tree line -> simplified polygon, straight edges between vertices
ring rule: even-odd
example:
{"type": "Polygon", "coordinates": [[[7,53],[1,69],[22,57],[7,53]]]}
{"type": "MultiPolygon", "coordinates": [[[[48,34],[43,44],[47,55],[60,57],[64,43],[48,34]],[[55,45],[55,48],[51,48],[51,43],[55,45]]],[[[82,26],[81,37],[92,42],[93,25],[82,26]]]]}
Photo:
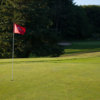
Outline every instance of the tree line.
{"type": "Polygon", "coordinates": [[[16,34],[15,35],[15,57],[20,57],[39,56],[59,56],[62,52],[63,54],[63,48],[57,44],[58,42],[63,41],[75,40],[90,39],[99,39],[100,37],[100,31],[99,27],[100,22],[99,18],[100,12],[100,6],[78,6],[74,4],[73,0],[0,0],[0,58],[11,58],[12,50],[12,41],[13,27],[13,23],[17,23],[18,24],[26,27],[27,31],[25,35],[23,36],[16,34]]]}

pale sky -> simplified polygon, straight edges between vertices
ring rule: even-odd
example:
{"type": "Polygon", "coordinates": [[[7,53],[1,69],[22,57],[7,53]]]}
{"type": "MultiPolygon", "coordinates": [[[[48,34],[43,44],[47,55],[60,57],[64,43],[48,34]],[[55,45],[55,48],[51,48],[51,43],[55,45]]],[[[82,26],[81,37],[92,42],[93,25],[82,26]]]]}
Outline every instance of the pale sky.
{"type": "Polygon", "coordinates": [[[100,0],[72,0],[78,5],[100,5],[100,0]]]}

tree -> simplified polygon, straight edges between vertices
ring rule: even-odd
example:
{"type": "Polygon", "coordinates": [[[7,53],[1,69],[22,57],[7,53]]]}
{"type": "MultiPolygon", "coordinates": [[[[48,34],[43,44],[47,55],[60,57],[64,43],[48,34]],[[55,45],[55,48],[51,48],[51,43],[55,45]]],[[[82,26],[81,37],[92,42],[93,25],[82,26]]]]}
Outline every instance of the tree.
{"type": "MultiPolygon", "coordinates": [[[[5,57],[11,57],[12,49],[11,50],[12,44],[12,36],[13,30],[12,32],[13,28],[13,23],[15,23],[22,24],[22,22],[24,26],[25,22],[25,17],[23,16],[22,9],[24,9],[25,8],[23,3],[22,0],[2,0],[0,10],[0,38],[1,38],[0,42],[1,40],[0,44],[2,49],[0,53],[1,53],[1,57],[7,58],[5,57]]],[[[24,51],[24,47],[23,40],[24,40],[22,36],[15,35],[15,57],[20,57],[23,51],[24,51]]]]}
{"type": "Polygon", "coordinates": [[[80,39],[88,39],[86,38],[90,37],[90,27],[89,20],[87,16],[85,11],[84,10],[81,6],[75,6],[75,11],[74,9],[75,13],[74,15],[75,21],[75,27],[74,25],[75,29],[75,32],[74,37],[79,40],[80,39]]]}
{"type": "Polygon", "coordinates": [[[29,8],[27,12],[27,16],[28,14],[27,18],[28,22],[27,20],[26,25],[30,25],[28,26],[27,26],[29,34],[27,34],[27,38],[25,39],[29,42],[25,43],[27,44],[27,53],[29,52],[36,55],[36,56],[40,56],[53,55],[51,56],[59,55],[61,52],[61,50],[59,46],[57,46],[58,39],[57,35],[53,29],[51,27],[53,23],[53,22],[49,13],[50,9],[48,5],[48,2],[44,0],[45,1],[36,1],[38,0],[34,1],[34,2],[32,1],[30,6],[27,8],[29,8]],[[56,51],[54,50],[55,48],[56,50],[56,51]]]}
{"type": "MultiPolygon", "coordinates": [[[[7,36],[9,36],[8,39],[9,40],[8,43],[10,46],[11,48],[12,42],[11,44],[12,36],[11,32],[12,34],[13,26],[12,28],[13,23],[15,23],[26,26],[27,28],[27,34],[26,34],[23,36],[17,35],[16,33],[15,38],[15,57],[27,57],[32,53],[38,56],[42,56],[51,55],[53,56],[58,55],[61,53],[59,46],[57,46],[57,40],[58,42],[57,36],[51,28],[50,28],[52,24],[52,20],[50,18],[49,13],[49,9],[50,9],[47,4],[47,1],[33,0],[35,1],[27,0],[6,0],[8,1],[3,0],[3,3],[2,1],[1,6],[0,13],[2,13],[2,15],[0,15],[0,25],[1,23],[0,30],[1,30],[0,34],[2,34],[4,36],[5,36],[5,34],[3,34],[2,33],[6,33],[6,35],[7,36]],[[9,34],[10,32],[10,36],[9,34]]],[[[11,57],[11,49],[10,51],[6,50],[6,52],[10,53],[9,57],[11,57]]],[[[6,55],[3,57],[7,57],[6,55]]],[[[4,50],[6,49],[5,47],[4,50]]],[[[3,53],[2,51],[1,54],[3,53]]],[[[1,41],[3,41],[2,39],[1,41]]]]}
{"type": "Polygon", "coordinates": [[[70,22],[72,18],[73,12],[73,6],[74,8],[73,0],[50,0],[49,3],[50,8],[51,10],[50,9],[51,15],[51,19],[52,17],[53,23],[52,28],[56,30],[54,31],[59,35],[57,36],[62,37],[63,40],[67,40],[69,35],[70,35],[71,31],[70,33],[70,29],[72,25],[70,22]]]}
{"type": "Polygon", "coordinates": [[[88,17],[89,21],[90,25],[91,23],[91,27],[92,33],[91,31],[92,37],[92,38],[96,39],[100,39],[100,27],[99,29],[100,25],[100,6],[92,5],[88,5],[90,6],[82,6],[82,7],[85,11],[88,17]]]}

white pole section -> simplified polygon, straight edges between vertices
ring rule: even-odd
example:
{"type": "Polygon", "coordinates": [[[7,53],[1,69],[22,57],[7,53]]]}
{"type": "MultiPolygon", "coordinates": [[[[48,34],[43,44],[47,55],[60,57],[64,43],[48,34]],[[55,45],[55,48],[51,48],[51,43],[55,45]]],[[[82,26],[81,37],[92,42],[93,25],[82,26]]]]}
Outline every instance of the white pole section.
{"type": "Polygon", "coordinates": [[[12,46],[12,82],[13,80],[13,75],[14,77],[13,73],[14,61],[14,33],[13,33],[12,46]]]}

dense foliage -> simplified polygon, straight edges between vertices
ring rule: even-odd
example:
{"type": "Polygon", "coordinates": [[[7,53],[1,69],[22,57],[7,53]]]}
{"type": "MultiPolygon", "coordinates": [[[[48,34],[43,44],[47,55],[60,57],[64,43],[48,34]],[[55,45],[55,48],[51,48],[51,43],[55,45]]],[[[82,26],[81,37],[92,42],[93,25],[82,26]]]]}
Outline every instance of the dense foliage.
{"type": "Polygon", "coordinates": [[[82,7],[85,11],[89,20],[89,22],[91,26],[91,31],[92,29],[91,34],[92,38],[97,39],[99,39],[100,41],[100,6],[92,5],[88,6],[82,6],[82,7]]]}
{"type": "Polygon", "coordinates": [[[76,6],[73,2],[73,0],[25,0],[0,0],[0,58],[9,58],[11,57],[12,49],[12,37],[13,23],[17,23],[18,24],[26,27],[27,31],[25,35],[23,36],[15,34],[15,57],[20,57],[39,56],[59,56],[62,52],[63,54],[63,50],[58,44],[58,42],[62,41],[71,40],[87,39],[93,37],[97,37],[99,33],[100,35],[99,23],[100,25],[99,17],[95,19],[95,16],[99,16],[100,10],[99,6],[93,7],[95,6],[81,6],[76,6]]]}

